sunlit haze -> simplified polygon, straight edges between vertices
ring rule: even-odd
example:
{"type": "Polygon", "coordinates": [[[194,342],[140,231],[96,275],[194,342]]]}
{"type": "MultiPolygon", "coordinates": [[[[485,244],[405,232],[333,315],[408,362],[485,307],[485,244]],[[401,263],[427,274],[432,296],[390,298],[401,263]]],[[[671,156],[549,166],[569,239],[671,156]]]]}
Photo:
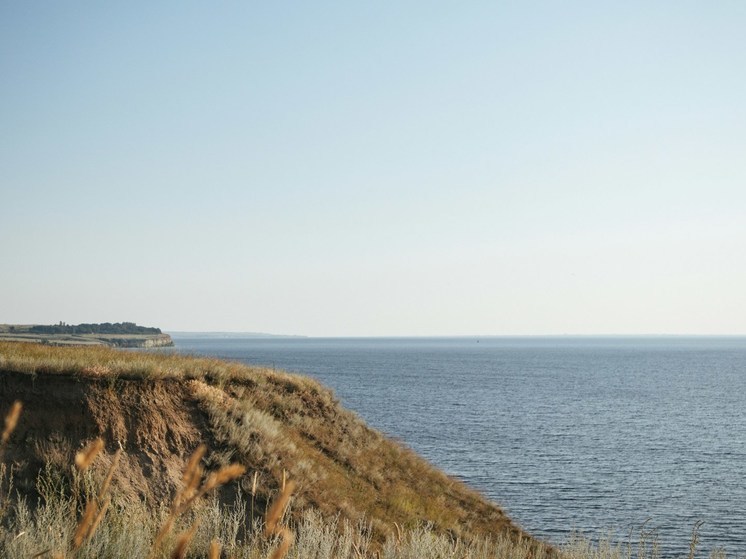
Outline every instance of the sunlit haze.
{"type": "Polygon", "coordinates": [[[2,2],[0,14],[0,323],[130,322],[171,330],[264,332],[310,335],[746,334],[746,2],[319,2],[151,3],[2,2]]]}

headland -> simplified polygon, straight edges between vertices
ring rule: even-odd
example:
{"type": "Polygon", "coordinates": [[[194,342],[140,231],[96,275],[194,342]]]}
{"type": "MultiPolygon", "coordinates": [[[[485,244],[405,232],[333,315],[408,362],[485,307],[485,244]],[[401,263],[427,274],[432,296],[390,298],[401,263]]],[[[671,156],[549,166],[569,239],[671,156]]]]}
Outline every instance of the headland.
{"type": "Polygon", "coordinates": [[[162,332],[160,328],[139,326],[132,322],[84,324],[72,325],[62,322],[54,325],[22,325],[0,324],[0,341],[27,342],[58,346],[104,346],[124,348],[149,348],[174,346],[173,341],[169,335],[162,332]]]}

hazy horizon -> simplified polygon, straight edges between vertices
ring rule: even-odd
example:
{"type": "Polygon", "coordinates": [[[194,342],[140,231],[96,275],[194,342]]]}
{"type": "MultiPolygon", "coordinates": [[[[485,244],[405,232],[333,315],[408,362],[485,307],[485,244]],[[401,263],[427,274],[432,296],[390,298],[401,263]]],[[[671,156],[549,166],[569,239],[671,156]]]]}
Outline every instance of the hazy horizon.
{"type": "Polygon", "coordinates": [[[454,335],[442,334],[420,335],[361,335],[351,336],[339,335],[331,336],[319,335],[321,336],[281,333],[230,331],[197,331],[175,330],[163,330],[163,332],[172,335],[193,335],[215,337],[280,338],[301,338],[316,339],[320,338],[341,339],[416,339],[420,338],[435,339],[455,339],[466,338],[470,339],[515,338],[611,338],[619,339],[624,338],[746,338],[745,334],[682,334],[648,333],[625,334],[603,333],[591,334],[575,333],[553,334],[466,334],[454,335]]]}
{"type": "Polygon", "coordinates": [[[0,323],[83,323],[131,321],[165,330],[264,332],[306,336],[746,335],[746,74],[746,5],[732,2],[599,5],[591,2],[336,4],[225,3],[204,6],[170,2],[118,5],[3,3],[0,13],[0,323]]]}

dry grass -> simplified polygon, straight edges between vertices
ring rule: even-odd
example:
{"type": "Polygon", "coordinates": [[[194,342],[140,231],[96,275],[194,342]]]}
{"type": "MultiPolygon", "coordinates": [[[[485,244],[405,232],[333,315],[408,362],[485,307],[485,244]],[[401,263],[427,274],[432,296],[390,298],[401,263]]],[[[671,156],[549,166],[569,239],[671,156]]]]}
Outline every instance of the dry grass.
{"type": "Polygon", "coordinates": [[[7,442],[10,436],[15,429],[23,407],[21,401],[15,401],[5,418],[4,423],[4,428],[0,440],[0,444],[4,446],[7,442]]]}
{"type": "MultiPolygon", "coordinates": [[[[287,550],[286,559],[535,559],[535,550],[527,542],[517,543],[505,537],[486,538],[468,542],[436,533],[426,524],[389,536],[382,546],[372,546],[369,527],[363,522],[357,524],[335,519],[328,520],[310,509],[290,526],[296,534],[295,544],[287,550]]],[[[60,547],[51,543],[56,533],[68,534],[75,527],[67,514],[69,503],[60,500],[46,504],[33,515],[18,502],[0,529],[0,554],[4,557],[32,557],[38,553],[49,550],[43,557],[57,556],[66,559],[112,559],[126,557],[134,559],[147,557],[158,522],[163,516],[155,515],[142,504],[114,505],[93,536],[75,553],[57,551],[60,547]]],[[[241,507],[221,505],[213,499],[194,509],[187,517],[179,520],[174,531],[179,535],[168,539],[157,559],[180,556],[211,559],[219,557],[239,559],[270,559],[278,548],[275,541],[264,537],[264,527],[259,523],[245,531],[233,532],[228,526],[233,523],[240,524],[245,521],[241,507]],[[188,535],[188,550],[178,545],[188,535]]],[[[652,541],[616,542],[605,540],[596,543],[576,536],[559,550],[558,559],[661,559],[652,541]]],[[[723,552],[713,552],[710,559],[725,559],[723,552]]]]}
{"type": "Polygon", "coordinates": [[[287,553],[294,541],[294,534],[286,527],[280,524],[289,503],[292,494],[295,488],[295,483],[292,481],[286,483],[284,474],[281,492],[267,512],[265,522],[265,536],[276,536],[280,543],[272,554],[270,559],[282,559],[287,553]]]}
{"type": "MultiPolygon", "coordinates": [[[[177,519],[195,505],[201,497],[223,485],[237,479],[245,473],[245,467],[239,464],[232,464],[212,473],[201,483],[203,472],[200,462],[205,455],[206,449],[205,445],[200,445],[191,456],[185,469],[183,477],[184,486],[175,496],[171,505],[169,515],[156,536],[149,555],[150,558],[156,557],[161,549],[162,543],[173,527],[177,519]]],[[[186,550],[197,529],[200,521],[196,521],[193,525],[179,536],[172,558],[182,558],[186,554],[186,550]]]]}
{"type": "MultiPolygon", "coordinates": [[[[467,541],[434,532],[430,524],[424,523],[408,530],[399,529],[378,546],[372,543],[370,524],[363,520],[355,524],[339,518],[326,519],[314,509],[309,509],[288,527],[280,525],[295,484],[291,480],[266,513],[266,521],[246,525],[247,515],[246,503],[240,494],[233,505],[222,504],[216,499],[206,501],[193,498],[210,485],[207,479],[228,480],[228,476],[218,472],[196,485],[192,480],[202,478],[198,460],[191,460],[184,476],[186,485],[168,509],[161,507],[153,509],[142,503],[119,502],[108,495],[100,511],[87,505],[99,502],[100,495],[88,500],[81,520],[77,522],[68,512],[80,507],[83,492],[51,490],[60,482],[48,470],[41,474],[38,482],[43,494],[43,503],[33,512],[23,499],[17,496],[0,524],[0,557],[54,557],[60,559],[111,559],[123,557],[186,558],[281,559],[468,559],[537,559],[537,548],[528,540],[516,541],[503,534],[467,541]],[[108,505],[111,513],[103,515],[108,505]],[[182,512],[174,515],[174,507],[182,512]],[[298,535],[294,538],[290,528],[298,535]]],[[[581,537],[574,537],[556,552],[559,559],[661,559],[657,542],[642,528],[638,541],[621,543],[605,540],[596,543],[581,537]]],[[[698,538],[696,525],[691,539],[689,559],[696,558],[698,538]]],[[[714,551],[710,559],[726,559],[724,552],[714,551]]]]}
{"type": "MultiPolygon", "coordinates": [[[[83,378],[132,379],[198,379],[221,385],[230,381],[255,380],[269,375],[278,381],[300,382],[303,377],[298,377],[266,368],[249,366],[223,360],[185,356],[172,353],[153,353],[126,351],[101,346],[81,347],[52,347],[34,343],[0,342],[0,371],[40,375],[70,375],[83,378]]],[[[309,383],[320,386],[310,379],[305,379],[309,383]]]]}

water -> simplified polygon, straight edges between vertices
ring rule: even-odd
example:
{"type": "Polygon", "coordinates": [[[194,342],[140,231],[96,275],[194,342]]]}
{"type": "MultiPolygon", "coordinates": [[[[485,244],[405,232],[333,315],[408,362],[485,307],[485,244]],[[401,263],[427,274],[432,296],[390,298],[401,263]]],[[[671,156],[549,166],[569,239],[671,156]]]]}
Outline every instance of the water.
{"type": "Polygon", "coordinates": [[[687,555],[691,530],[698,519],[705,522],[700,531],[701,551],[723,546],[728,553],[746,556],[746,338],[623,338],[255,339],[173,337],[179,351],[211,355],[309,374],[335,390],[342,403],[362,416],[369,424],[404,442],[446,472],[465,481],[499,504],[529,532],[555,543],[563,543],[574,529],[594,538],[612,532],[623,539],[650,518],[646,529],[656,529],[665,556],[687,555]]]}

